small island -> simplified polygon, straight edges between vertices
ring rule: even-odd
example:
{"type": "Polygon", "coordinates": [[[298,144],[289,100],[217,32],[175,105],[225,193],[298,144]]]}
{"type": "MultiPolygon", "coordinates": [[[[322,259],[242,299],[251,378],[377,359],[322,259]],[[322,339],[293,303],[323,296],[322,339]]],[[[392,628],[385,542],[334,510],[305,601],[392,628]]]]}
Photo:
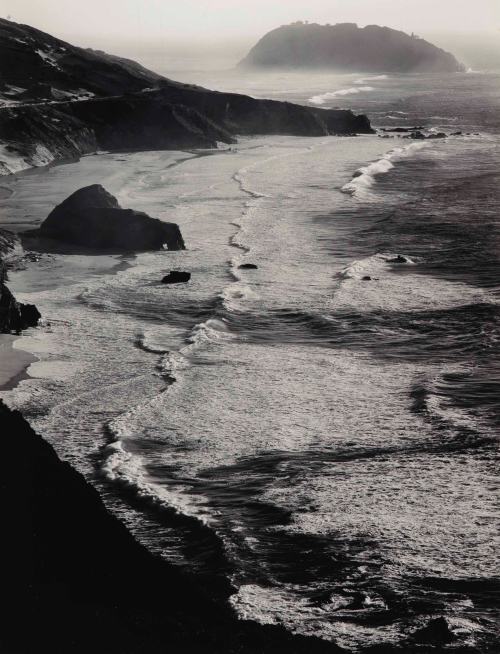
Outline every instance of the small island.
{"type": "Polygon", "coordinates": [[[442,73],[455,72],[462,72],[466,69],[454,56],[414,34],[409,35],[401,31],[375,25],[369,25],[361,29],[354,23],[345,23],[333,25],[322,25],[314,23],[297,22],[289,25],[282,26],[268,33],[256,44],[239,64],[239,68],[274,68],[334,69],[344,71],[417,73],[424,72],[442,73]]]}

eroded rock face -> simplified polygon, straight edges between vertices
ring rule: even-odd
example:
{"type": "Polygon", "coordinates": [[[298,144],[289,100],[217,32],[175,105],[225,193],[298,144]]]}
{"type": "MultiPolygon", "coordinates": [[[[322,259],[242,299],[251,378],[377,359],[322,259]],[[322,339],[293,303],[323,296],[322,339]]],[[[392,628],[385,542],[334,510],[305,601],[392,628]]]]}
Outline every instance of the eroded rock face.
{"type": "Polygon", "coordinates": [[[122,209],[115,197],[110,194],[100,185],[96,184],[78,190],[66,199],[51,212],[38,231],[38,235],[79,246],[92,249],[138,251],[161,249],[165,247],[171,250],[185,249],[184,242],[178,225],[174,223],[166,223],[150,217],[145,213],[128,209],[122,209]]]}
{"type": "Polygon", "coordinates": [[[14,332],[18,333],[24,329],[36,326],[41,316],[39,312],[35,306],[30,304],[24,304],[17,302],[12,293],[4,283],[0,281],[0,333],[9,333],[14,332]]]}
{"type": "Polygon", "coordinates": [[[8,278],[7,271],[3,258],[12,252],[16,246],[18,240],[16,236],[6,230],[0,229],[0,333],[20,332],[24,329],[36,326],[41,316],[35,305],[19,303],[9,289],[5,284],[8,278]]]}

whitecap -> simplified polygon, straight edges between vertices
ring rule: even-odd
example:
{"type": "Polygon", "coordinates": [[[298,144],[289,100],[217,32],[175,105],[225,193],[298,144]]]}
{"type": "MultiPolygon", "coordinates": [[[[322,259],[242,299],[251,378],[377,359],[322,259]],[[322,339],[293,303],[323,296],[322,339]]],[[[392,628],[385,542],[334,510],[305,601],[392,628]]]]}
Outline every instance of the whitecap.
{"type": "Polygon", "coordinates": [[[341,89],[337,91],[329,92],[311,97],[308,101],[314,104],[321,105],[325,103],[329,100],[339,97],[357,94],[364,92],[370,92],[374,90],[374,87],[368,86],[359,86],[357,87],[352,87],[345,89],[341,89]]]}

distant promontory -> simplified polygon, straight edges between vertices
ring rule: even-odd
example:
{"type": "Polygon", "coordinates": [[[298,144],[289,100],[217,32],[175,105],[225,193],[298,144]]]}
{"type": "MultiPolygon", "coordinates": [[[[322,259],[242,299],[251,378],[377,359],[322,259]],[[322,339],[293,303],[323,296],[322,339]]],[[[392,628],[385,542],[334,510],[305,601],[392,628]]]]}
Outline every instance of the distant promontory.
{"type": "Polygon", "coordinates": [[[280,27],[266,34],[250,51],[240,63],[239,67],[264,67],[332,69],[347,71],[378,72],[460,72],[465,70],[463,65],[451,54],[413,34],[409,35],[401,31],[375,25],[369,25],[361,29],[355,23],[346,23],[331,25],[299,22],[280,27]]]}

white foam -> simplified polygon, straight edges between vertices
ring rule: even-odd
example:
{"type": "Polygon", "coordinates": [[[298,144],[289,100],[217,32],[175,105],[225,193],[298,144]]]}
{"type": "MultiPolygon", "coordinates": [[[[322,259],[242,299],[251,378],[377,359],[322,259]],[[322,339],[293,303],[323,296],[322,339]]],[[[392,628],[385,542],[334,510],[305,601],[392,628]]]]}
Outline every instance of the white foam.
{"type": "Polygon", "coordinates": [[[181,349],[180,353],[185,354],[192,353],[195,349],[210,343],[215,343],[230,338],[230,334],[226,323],[222,320],[215,318],[211,318],[206,321],[198,324],[194,326],[188,338],[188,345],[181,349]]]}
{"type": "Polygon", "coordinates": [[[225,306],[229,311],[239,309],[244,301],[257,299],[259,296],[249,285],[237,282],[236,282],[222,290],[221,296],[225,306]]]}
{"type": "Polygon", "coordinates": [[[346,193],[356,196],[361,199],[371,198],[372,194],[369,191],[374,184],[378,175],[385,174],[389,172],[394,166],[397,161],[413,155],[425,147],[427,143],[420,142],[412,143],[405,147],[399,147],[390,151],[380,159],[366,166],[359,168],[356,174],[351,181],[344,185],[341,190],[346,193]]]}
{"type": "MultiPolygon", "coordinates": [[[[359,279],[368,274],[380,274],[384,271],[387,271],[392,259],[393,260],[399,255],[392,253],[377,253],[377,254],[360,260],[356,260],[347,266],[339,273],[339,277],[346,279],[359,279]]],[[[406,265],[414,265],[415,262],[408,257],[405,257],[406,261],[406,265]]]]}
{"type": "Polygon", "coordinates": [[[491,293],[464,283],[431,277],[411,272],[416,262],[403,253],[406,261],[401,263],[394,261],[398,253],[377,253],[377,254],[351,263],[338,273],[339,285],[332,298],[330,307],[332,311],[342,309],[365,311],[373,310],[396,311],[417,311],[450,308],[461,306],[466,303],[497,303],[498,299],[491,293]],[[405,270],[405,275],[394,274],[399,270],[405,270]],[[363,280],[367,275],[371,280],[363,280]]]}
{"type": "Polygon", "coordinates": [[[379,81],[388,79],[389,76],[385,74],[381,74],[383,75],[377,75],[369,77],[361,78],[355,81],[356,82],[353,83],[362,85],[368,82],[375,81],[379,81]]]}
{"type": "MultiPolygon", "coordinates": [[[[371,627],[353,622],[349,615],[353,611],[341,611],[354,596],[332,594],[330,601],[321,606],[316,606],[307,599],[307,587],[290,584],[272,587],[253,584],[245,584],[230,599],[231,604],[242,619],[252,619],[264,624],[282,624],[290,631],[331,640],[348,651],[356,651],[360,646],[373,645],[385,642],[397,642],[399,635],[395,627],[390,625],[371,627]],[[345,615],[345,622],[341,619],[345,615]]],[[[377,603],[377,607],[383,608],[384,604],[380,597],[372,599],[365,595],[365,610],[368,610],[368,602],[372,601],[377,603]]]]}
{"type": "MultiPolygon", "coordinates": [[[[126,450],[122,441],[117,435],[116,440],[106,446],[104,450],[106,457],[101,467],[102,472],[108,480],[132,491],[140,498],[148,501],[150,505],[160,508],[173,510],[178,514],[194,518],[207,525],[213,520],[202,499],[191,496],[185,493],[185,487],[180,484],[167,487],[163,485],[154,483],[148,478],[142,458],[126,450]]],[[[123,431],[122,421],[127,422],[134,417],[132,411],[119,421],[115,421],[110,429],[118,435],[123,431]]],[[[128,433],[128,426],[124,428],[128,433]]]]}
{"type": "Polygon", "coordinates": [[[370,92],[374,90],[374,87],[368,86],[357,86],[348,88],[313,96],[314,97],[309,98],[309,102],[319,105],[325,104],[328,100],[340,97],[357,94],[365,92],[370,92]]]}

